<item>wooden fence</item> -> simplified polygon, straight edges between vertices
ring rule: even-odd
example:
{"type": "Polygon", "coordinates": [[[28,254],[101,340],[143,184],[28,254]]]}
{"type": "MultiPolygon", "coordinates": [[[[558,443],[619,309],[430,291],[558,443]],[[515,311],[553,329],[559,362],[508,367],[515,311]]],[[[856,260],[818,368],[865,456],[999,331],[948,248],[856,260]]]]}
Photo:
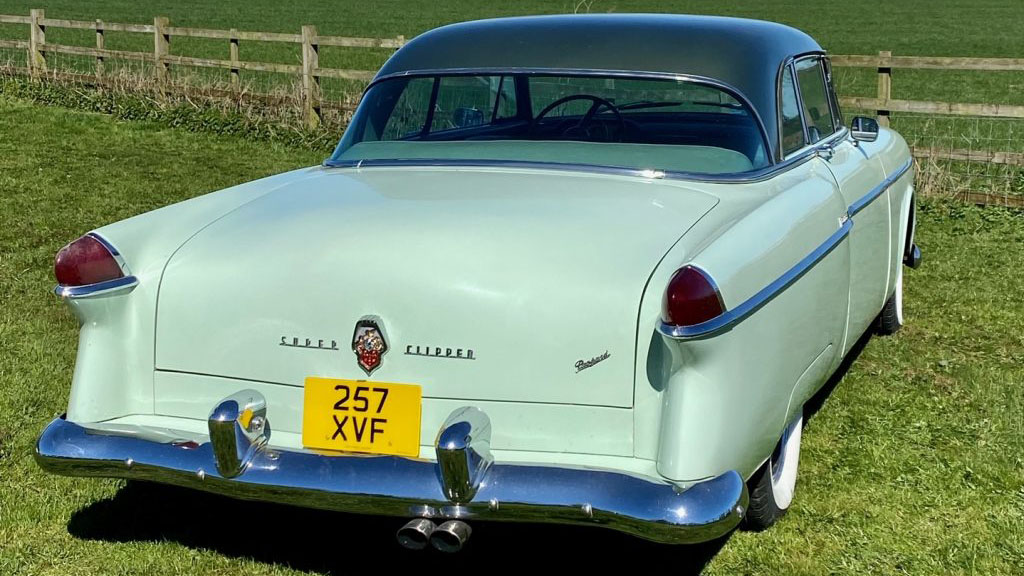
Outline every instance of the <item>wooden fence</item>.
{"type": "MultiPolygon", "coordinates": [[[[892,99],[892,68],[910,69],[996,71],[1024,71],[1024,59],[1006,58],[973,58],[893,56],[890,52],[882,51],[877,56],[855,55],[837,55],[830,57],[835,67],[847,67],[873,68],[877,70],[877,98],[855,97],[839,98],[843,106],[866,110],[875,110],[880,123],[887,126],[892,112],[902,112],[956,116],[1024,119],[1024,105],[954,103],[892,99]]],[[[916,148],[914,157],[962,161],[976,161],[1017,166],[1024,166],[1024,154],[1007,152],[926,148],[916,148]]]]}
{"type": "Polygon", "coordinates": [[[172,26],[167,17],[155,17],[153,24],[132,24],[47,18],[43,9],[32,9],[29,16],[0,15],[0,23],[28,25],[28,40],[0,40],[0,48],[27,49],[27,67],[24,71],[35,77],[47,73],[47,53],[65,54],[95,58],[95,73],[90,75],[95,81],[103,78],[107,60],[141,61],[155,64],[157,82],[170,89],[181,88],[170,83],[171,65],[202,68],[218,68],[228,70],[231,85],[238,86],[242,70],[287,74],[301,80],[301,98],[305,121],[309,127],[316,127],[322,119],[321,109],[325,104],[320,88],[321,78],[369,81],[377,71],[327,68],[319,66],[319,53],[322,46],[396,49],[405,44],[405,38],[401,35],[391,38],[360,38],[319,35],[315,26],[305,24],[297,34],[197,28],[172,26]],[[301,44],[302,65],[241,60],[239,54],[239,44],[243,41],[301,44]],[[175,36],[227,40],[228,59],[200,58],[170,54],[170,47],[175,36]],[[122,32],[153,35],[153,52],[138,52],[106,49],[106,32],[122,32]],[[76,46],[46,42],[46,28],[96,30],[96,47],[76,46]]]}
{"type": "MultiPolygon", "coordinates": [[[[376,71],[327,68],[319,65],[320,48],[324,46],[397,49],[406,44],[403,36],[388,38],[357,38],[320,35],[314,25],[302,26],[299,33],[274,33],[172,26],[167,17],[156,17],[152,24],[132,24],[47,18],[42,9],[33,9],[29,15],[0,15],[0,23],[26,24],[28,28],[25,40],[0,40],[0,48],[26,49],[28,66],[18,71],[37,77],[47,74],[66,75],[56,71],[48,71],[47,53],[66,54],[95,59],[95,71],[90,74],[70,74],[81,80],[103,81],[108,60],[140,61],[153,64],[158,85],[167,90],[182,90],[190,87],[170,81],[171,66],[225,69],[230,87],[239,88],[242,71],[268,72],[292,76],[301,86],[300,103],[305,124],[313,128],[322,122],[321,108],[351,110],[351,103],[329,101],[322,96],[321,78],[330,78],[368,82],[376,71]],[[301,44],[301,65],[241,60],[239,46],[242,41],[301,44]],[[202,58],[171,54],[171,47],[176,36],[224,40],[227,59],[202,58]],[[106,32],[120,32],[151,35],[153,39],[152,53],[106,49],[106,32]],[[95,47],[66,45],[46,42],[47,28],[95,30],[95,47]]],[[[1004,58],[965,58],[894,56],[889,52],[880,52],[876,55],[835,55],[830,58],[834,67],[871,68],[877,71],[877,97],[842,97],[841,102],[845,107],[875,111],[881,124],[888,125],[892,112],[983,118],[1024,119],[1024,106],[903,100],[892,98],[892,69],[1024,71],[1024,59],[1004,58]]],[[[916,159],[974,162],[1017,167],[1024,166],[1024,153],[944,148],[929,145],[913,147],[916,159]]],[[[1024,206],[1024,195],[998,202],[1024,206]]]]}

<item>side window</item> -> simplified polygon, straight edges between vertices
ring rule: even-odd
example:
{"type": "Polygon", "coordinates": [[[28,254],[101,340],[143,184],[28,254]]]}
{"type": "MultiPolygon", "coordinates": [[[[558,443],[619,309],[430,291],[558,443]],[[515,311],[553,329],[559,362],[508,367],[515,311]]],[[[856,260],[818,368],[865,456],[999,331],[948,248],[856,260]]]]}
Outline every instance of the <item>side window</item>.
{"type": "Polygon", "coordinates": [[[796,88],[791,68],[788,66],[783,69],[781,84],[780,102],[782,123],[781,128],[781,137],[783,156],[788,155],[804,146],[804,134],[796,88]]]}
{"type": "Polygon", "coordinates": [[[514,115],[514,82],[510,79],[504,82],[502,76],[448,76],[441,78],[430,131],[432,133],[446,130],[479,126],[491,123],[493,117],[504,118],[514,115]]]}
{"type": "Polygon", "coordinates": [[[844,125],[844,122],[839,103],[838,97],[836,93],[831,62],[827,59],[823,59],[826,82],[826,85],[832,106],[836,129],[838,129],[844,125]]]}
{"type": "Polygon", "coordinates": [[[810,58],[796,62],[797,77],[804,110],[804,115],[808,126],[811,143],[817,142],[835,132],[835,124],[831,106],[830,97],[826,88],[823,67],[820,58],[810,58]]]}
{"type": "Polygon", "coordinates": [[[406,84],[380,135],[379,140],[397,140],[420,134],[423,130],[427,115],[428,108],[427,104],[430,100],[434,82],[434,78],[414,78],[406,84]]]}
{"type": "Polygon", "coordinates": [[[515,117],[517,113],[515,82],[511,76],[491,77],[492,91],[492,99],[494,103],[492,114],[492,121],[506,119],[515,117]]]}

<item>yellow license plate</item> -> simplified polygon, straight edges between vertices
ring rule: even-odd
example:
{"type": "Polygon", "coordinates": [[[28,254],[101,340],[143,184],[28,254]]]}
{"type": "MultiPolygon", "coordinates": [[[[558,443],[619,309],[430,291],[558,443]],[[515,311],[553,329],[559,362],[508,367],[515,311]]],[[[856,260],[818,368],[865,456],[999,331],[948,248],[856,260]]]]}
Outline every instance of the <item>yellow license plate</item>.
{"type": "Polygon", "coordinates": [[[418,457],[420,440],[421,387],[414,385],[309,377],[305,381],[302,444],[310,448],[418,457]]]}

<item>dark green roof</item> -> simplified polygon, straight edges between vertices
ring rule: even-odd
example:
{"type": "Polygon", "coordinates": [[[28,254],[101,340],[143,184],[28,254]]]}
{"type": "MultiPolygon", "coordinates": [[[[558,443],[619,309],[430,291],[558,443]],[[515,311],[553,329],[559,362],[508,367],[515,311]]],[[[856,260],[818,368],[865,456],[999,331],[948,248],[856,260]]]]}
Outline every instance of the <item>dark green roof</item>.
{"type": "Polygon", "coordinates": [[[788,57],[823,50],[810,36],[792,27],[764,21],[721,17],[645,14],[588,14],[505,18],[465,22],[434,29],[415,38],[393,55],[381,69],[378,76],[438,69],[507,69],[512,68],[634,71],[693,75],[707,77],[729,85],[741,92],[753,105],[764,122],[770,142],[777,143],[776,82],[780,66],[788,57]]]}

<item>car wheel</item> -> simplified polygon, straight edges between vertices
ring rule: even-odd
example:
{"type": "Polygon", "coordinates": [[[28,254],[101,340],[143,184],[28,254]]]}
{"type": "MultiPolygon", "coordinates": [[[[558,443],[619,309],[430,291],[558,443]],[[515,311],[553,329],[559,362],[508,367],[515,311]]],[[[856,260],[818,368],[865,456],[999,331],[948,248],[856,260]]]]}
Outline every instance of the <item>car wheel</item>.
{"type": "Polygon", "coordinates": [[[745,527],[750,530],[759,531],[766,529],[777,522],[791,506],[795,491],[803,423],[802,413],[788,425],[772,455],[751,479],[749,489],[749,504],[745,519],[745,527]]]}
{"type": "Polygon", "coordinates": [[[895,333],[902,327],[904,322],[903,311],[903,267],[901,264],[897,273],[896,285],[894,292],[886,302],[876,321],[875,329],[878,334],[885,335],[891,335],[895,333]]]}

